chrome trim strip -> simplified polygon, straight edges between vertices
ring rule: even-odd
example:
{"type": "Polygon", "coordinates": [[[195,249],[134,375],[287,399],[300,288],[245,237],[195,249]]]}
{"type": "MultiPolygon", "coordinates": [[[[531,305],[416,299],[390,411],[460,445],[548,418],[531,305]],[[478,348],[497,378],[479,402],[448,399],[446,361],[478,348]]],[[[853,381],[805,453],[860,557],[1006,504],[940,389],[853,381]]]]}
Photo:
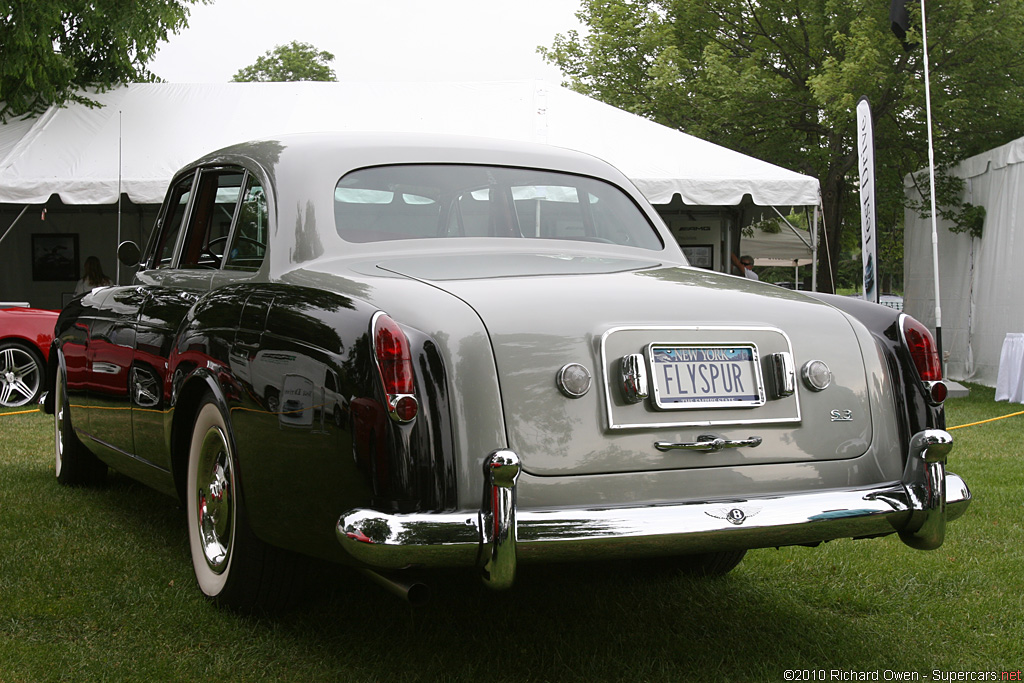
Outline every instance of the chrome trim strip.
{"type": "MultiPolygon", "coordinates": [[[[608,375],[608,361],[607,340],[612,334],[625,331],[678,331],[749,332],[753,331],[777,333],[783,337],[791,355],[793,346],[790,338],[785,331],[777,327],[756,325],[748,326],[708,325],[675,326],[618,326],[606,330],[598,340],[599,348],[607,424],[609,430],[638,429],[656,429],[721,425],[746,425],[791,424],[801,422],[801,405],[799,392],[794,394],[796,416],[783,418],[761,419],[684,420],[650,423],[627,423],[619,424],[614,422],[614,406],[611,388],[613,381],[608,375]]],[[[726,344],[735,343],[734,338],[714,341],[709,340],[707,344],[716,343],[726,344]]],[[[664,413],[672,416],[677,413],[664,413]]]]}

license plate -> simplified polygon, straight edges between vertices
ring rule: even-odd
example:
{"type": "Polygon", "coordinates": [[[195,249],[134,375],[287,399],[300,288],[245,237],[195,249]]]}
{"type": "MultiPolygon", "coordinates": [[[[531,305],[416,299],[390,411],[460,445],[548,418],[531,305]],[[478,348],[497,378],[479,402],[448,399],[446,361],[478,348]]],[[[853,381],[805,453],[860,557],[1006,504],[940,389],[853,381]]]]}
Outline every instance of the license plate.
{"type": "Polygon", "coordinates": [[[752,345],[685,345],[651,344],[648,349],[653,377],[653,395],[655,407],[666,410],[701,408],[744,407],[756,407],[764,404],[765,397],[756,347],[752,345]]]}

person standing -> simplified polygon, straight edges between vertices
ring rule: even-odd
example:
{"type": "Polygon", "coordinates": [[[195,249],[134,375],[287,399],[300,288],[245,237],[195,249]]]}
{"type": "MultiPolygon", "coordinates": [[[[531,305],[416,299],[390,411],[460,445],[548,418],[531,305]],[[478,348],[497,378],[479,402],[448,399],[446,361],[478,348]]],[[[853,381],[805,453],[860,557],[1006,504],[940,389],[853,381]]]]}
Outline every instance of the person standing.
{"type": "Polygon", "coordinates": [[[752,270],[754,263],[754,259],[748,255],[738,257],[734,254],[731,254],[732,262],[742,273],[744,277],[754,280],[759,280],[758,275],[752,270]]]}
{"type": "Polygon", "coordinates": [[[111,285],[111,280],[105,274],[98,258],[94,256],[89,256],[84,263],[84,274],[81,280],[77,284],[74,292],[75,296],[79,295],[98,287],[111,285]]]}

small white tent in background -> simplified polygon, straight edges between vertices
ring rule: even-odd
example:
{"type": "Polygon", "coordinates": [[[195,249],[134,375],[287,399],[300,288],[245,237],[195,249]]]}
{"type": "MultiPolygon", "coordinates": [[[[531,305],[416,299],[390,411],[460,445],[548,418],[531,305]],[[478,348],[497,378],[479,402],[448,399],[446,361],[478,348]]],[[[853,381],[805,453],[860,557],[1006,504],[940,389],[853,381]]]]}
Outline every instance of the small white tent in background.
{"type": "MultiPolygon", "coordinates": [[[[950,223],[940,220],[938,234],[939,266],[943,340],[947,376],[957,380],[966,380],[996,387],[1003,343],[1008,333],[1024,333],[1024,300],[1020,297],[1024,283],[1024,270],[1019,266],[1024,260],[1024,137],[963,161],[951,171],[966,182],[964,201],[986,208],[982,237],[948,231],[950,223]]],[[[905,310],[934,330],[934,298],[930,218],[922,218],[908,209],[905,215],[904,275],[905,310]]],[[[904,186],[907,196],[920,200],[919,192],[909,175],[904,186]]]]}
{"type": "MultiPolygon", "coordinates": [[[[583,151],[607,160],[623,171],[661,212],[682,244],[690,234],[699,239],[695,249],[714,254],[712,267],[725,270],[729,257],[725,251],[733,232],[750,220],[741,207],[817,206],[818,180],[706,142],[544,81],[426,83],[361,82],[311,83],[135,84],[92,96],[103,107],[52,107],[38,118],[0,126],[0,199],[1,232],[24,205],[59,204],[56,208],[114,206],[120,190],[133,204],[131,233],[140,234],[149,230],[147,210],[136,209],[159,204],[173,172],[196,157],[233,143],[284,133],[322,130],[435,132],[534,141],[583,151]]],[[[0,274],[0,298],[12,298],[17,275],[0,274]]],[[[98,248],[84,236],[95,216],[89,215],[75,226],[90,252],[98,248]]]]}

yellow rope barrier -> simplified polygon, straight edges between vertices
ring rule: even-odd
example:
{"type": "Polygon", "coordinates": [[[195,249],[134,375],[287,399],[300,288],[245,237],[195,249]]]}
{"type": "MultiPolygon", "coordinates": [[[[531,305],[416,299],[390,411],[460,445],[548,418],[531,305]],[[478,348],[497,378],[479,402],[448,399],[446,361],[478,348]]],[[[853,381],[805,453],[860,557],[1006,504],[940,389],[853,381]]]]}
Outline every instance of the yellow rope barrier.
{"type": "Polygon", "coordinates": [[[950,431],[962,428],[980,425],[1016,416],[1024,415],[1024,411],[1017,412],[1006,415],[957,426],[948,427],[946,431],[950,431]]]}
{"type": "Polygon", "coordinates": [[[36,408],[36,409],[20,411],[12,412],[0,413],[0,417],[15,415],[29,414],[36,412],[40,412],[41,408],[36,408]]]}

